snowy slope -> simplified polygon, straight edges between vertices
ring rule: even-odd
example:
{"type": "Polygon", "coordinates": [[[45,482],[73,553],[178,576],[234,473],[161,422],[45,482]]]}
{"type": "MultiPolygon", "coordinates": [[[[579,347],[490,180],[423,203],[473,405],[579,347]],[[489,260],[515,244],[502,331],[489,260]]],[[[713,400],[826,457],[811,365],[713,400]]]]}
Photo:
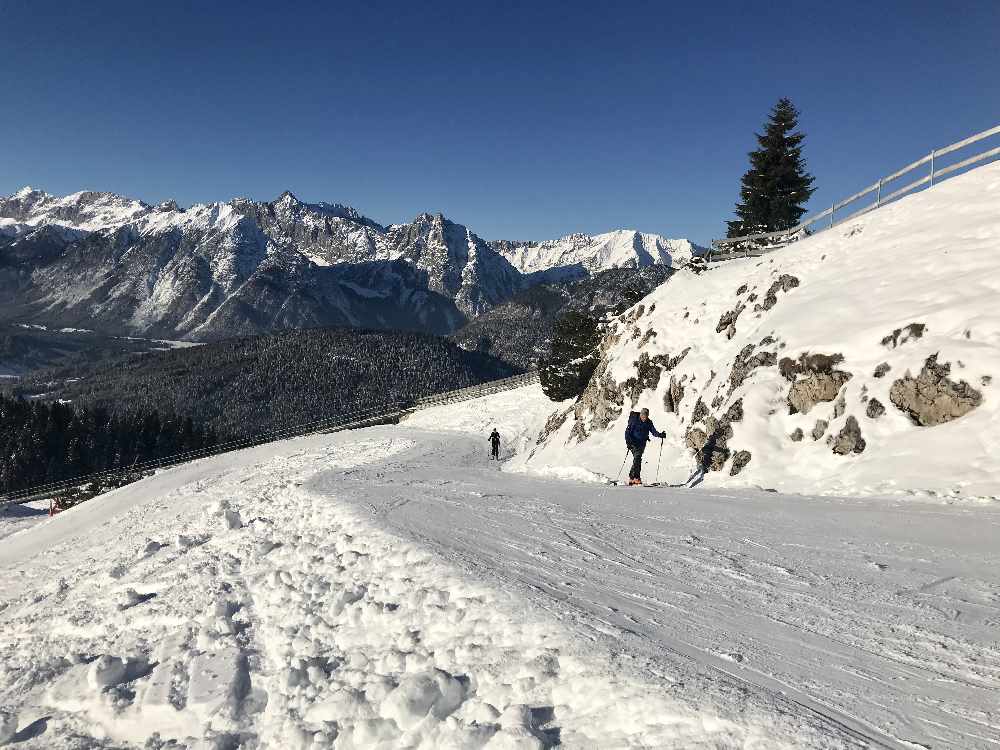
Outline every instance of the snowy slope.
{"type": "MultiPolygon", "coordinates": [[[[714,485],[759,486],[797,492],[851,494],[933,493],[944,498],[1000,499],[1000,402],[995,393],[1000,375],[1000,212],[1000,164],[990,164],[762,258],[726,262],[700,274],[681,272],[622,316],[607,339],[601,366],[579,404],[563,413],[564,423],[526,458],[528,466],[579,466],[614,477],[622,460],[624,430],[630,408],[650,407],[654,422],[668,433],[660,478],[679,483],[692,476],[700,460],[711,465],[704,482],[714,485]]],[[[646,480],[653,479],[658,443],[646,455],[646,480]]]]}
{"type": "Polygon", "coordinates": [[[501,434],[501,459],[506,460],[525,453],[533,447],[546,418],[557,406],[546,397],[537,383],[519,388],[454,404],[420,410],[404,419],[403,423],[406,427],[450,431],[476,436],[484,447],[488,444],[488,437],[494,428],[501,434]]]}
{"type": "MultiPolygon", "coordinates": [[[[181,747],[342,748],[497,748],[708,748],[859,747],[852,732],[774,694],[703,679],[689,664],[671,667],[619,652],[619,628],[589,615],[583,628],[552,601],[529,603],[513,588],[383,527],[383,514],[431,491],[424,461],[443,466],[442,457],[465,458],[463,437],[441,443],[426,433],[380,428],[290,441],[182,466],[86,503],[0,543],[0,641],[0,742],[12,737],[19,747],[56,749],[82,747],[181,747]],[[419,471],[413,484],[398,484],[400,467],[419,471]],[[372,479],[387,472],[391,485],[372,479]]],[[[481,498],[496,472],[467,471],[460,493],[481,498]]],[[[559,489],[538,483],[535,493],[559,489]]]]}
{"type": "Polygon", "coordinates": [[[618,230],[598,235],[574,234],[554,240],[539,242],[498,242],[492,243],[511,264],[524,274],[545,274],[547,279],[572,278],[612,268],[625,267],[642,267],[655,264],[672,266],[685,264],[695,255],[705,250],[685,239],[669,239],[656,234],[642,233],[632,230],[618,230]]]}
{"type": "Polygon", "coordinates": [[[118,226],[141,218],[152,212],[153,208],[139,201],[104,192],[82,191],[63,197],[58,197],[27,186],[10,196],[0,198],[0,228],[5,223],[9,226],[19,223],[25,228],[52,225],[88,231],[118,226]]]}

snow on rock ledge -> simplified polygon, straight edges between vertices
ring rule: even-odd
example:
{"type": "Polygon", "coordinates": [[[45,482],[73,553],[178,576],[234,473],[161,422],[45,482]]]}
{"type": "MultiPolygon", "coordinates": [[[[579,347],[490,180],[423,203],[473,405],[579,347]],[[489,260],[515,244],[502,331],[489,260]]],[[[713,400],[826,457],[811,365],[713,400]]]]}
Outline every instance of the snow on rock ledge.
{"type": "MultiPolygon", "coordinates": [[[[668,433],[660,479],[682,483],[704,462],[709,483],[751,485],[811,493],[874,494],[929,490],[946,496],[1000,498],[1000,411],[992,392],[1000,367],[1000,213],[1000,164],[993,163],[767,256],[720,264],[703,273],[679,273],[618,319],[608,336],[599,384],[591,383],[590,398],[523,457],[529,467],[576,466],[613,476],[620,463],[629,402],[650,408],[654,422],[668,433]],[[728,471],[737,454],[741,467],[728,471]]],[[[647,451],[646,479],[654,472],[656,451],[647,451]]]]}

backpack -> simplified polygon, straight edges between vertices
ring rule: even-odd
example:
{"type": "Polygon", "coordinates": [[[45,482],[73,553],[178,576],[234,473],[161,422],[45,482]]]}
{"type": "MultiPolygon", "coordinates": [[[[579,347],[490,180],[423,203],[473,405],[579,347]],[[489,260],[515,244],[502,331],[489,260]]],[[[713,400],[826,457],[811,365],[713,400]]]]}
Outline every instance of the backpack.
{"type": "Polygon", "coordinates": [[[628,422],[625,433],[626,444],[630,441],[630,437],[634,426],[639,422],[639,417],[640,415],[638,411],[630,411],[628,422]]]}

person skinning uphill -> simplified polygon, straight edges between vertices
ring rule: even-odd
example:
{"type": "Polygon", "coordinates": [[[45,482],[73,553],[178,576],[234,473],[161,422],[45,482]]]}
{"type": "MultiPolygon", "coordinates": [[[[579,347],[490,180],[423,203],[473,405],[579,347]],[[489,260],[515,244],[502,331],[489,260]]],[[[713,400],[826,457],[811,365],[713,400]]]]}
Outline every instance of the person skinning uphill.
{"type": "Polygon", "coordinates": [[[634,459],[629,474],[629,485],[642,485],[641,470],[642,458],[646,445],[650,438],[650,434],[661,439],[665,438],[665,433],[657,431],[649,416],[648,408],[643,408],[639,413],[631,412],[625,434],[626,444],[634,459]]]}
{"type": "Polygon", "coordinates": [[[489,440],[491,444],[491,460],[495,459],[499,461],[499,451],[501,438],[495,427],[489,437],[489,440]]]}

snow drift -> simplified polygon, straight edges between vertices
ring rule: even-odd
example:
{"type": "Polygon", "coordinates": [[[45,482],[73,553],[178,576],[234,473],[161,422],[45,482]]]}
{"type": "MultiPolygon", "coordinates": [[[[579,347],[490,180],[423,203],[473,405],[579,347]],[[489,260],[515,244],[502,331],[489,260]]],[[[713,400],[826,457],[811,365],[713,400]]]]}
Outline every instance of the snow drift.
{"type": "MultiPolygon", "coordinates": [[[[603,359],[581,400],[552,416],[535,448],[523,457],[528,467],[579,466],[614,475],[622,459],[624,429],[630,408],[649,407],[656,425],[668,433],[659,478],[679,483],[707,469],[706,482],[727,485],[755,485],[787,491],[840,494],[925,492],[952,497],[995,498],[1000,497],[1000,461],[996,449],[1000,418],[995,391],[1000,370],[1000,212],[1000,165],[994,163],[761,258],[730,261],[701,273],[682,271],[616,320],[603,342],[603,359]]],[[[645,479],[652,480],[658,446],[647,452],[645,479]]]]}

